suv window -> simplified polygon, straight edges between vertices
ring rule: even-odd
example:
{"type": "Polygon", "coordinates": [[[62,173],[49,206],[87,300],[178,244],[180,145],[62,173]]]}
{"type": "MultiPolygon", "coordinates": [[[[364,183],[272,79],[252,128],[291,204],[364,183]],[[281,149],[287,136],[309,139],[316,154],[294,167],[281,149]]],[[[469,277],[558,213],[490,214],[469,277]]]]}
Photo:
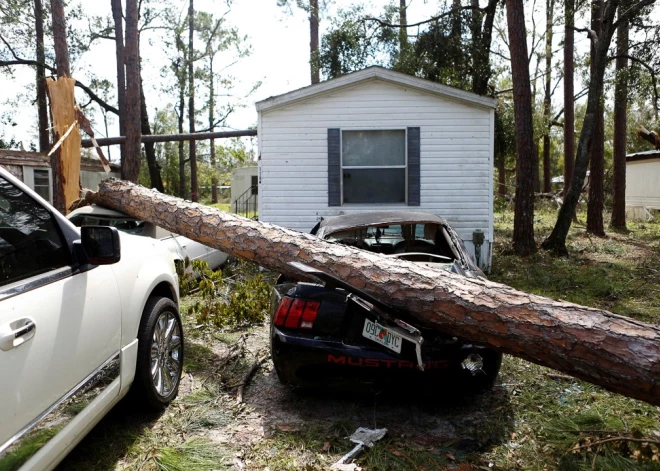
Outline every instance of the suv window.
{"type": "Polygon", "coordinates": [[[71,264],[70,252],[51,213],[44,207],[18,188],[0,176],[0,286],[5,285],[59,268],[71,264]]]}

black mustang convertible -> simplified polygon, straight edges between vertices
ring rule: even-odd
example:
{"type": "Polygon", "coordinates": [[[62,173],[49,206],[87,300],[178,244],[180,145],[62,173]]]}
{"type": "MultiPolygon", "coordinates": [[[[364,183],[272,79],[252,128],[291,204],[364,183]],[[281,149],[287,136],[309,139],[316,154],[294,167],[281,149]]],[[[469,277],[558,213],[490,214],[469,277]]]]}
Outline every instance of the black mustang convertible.
{"type": "MultiPolygon", "coordinates": [[[[384,300],[376,299],[350,285],[323,272],[301,264],[294,264],[299,269],[321,280],[324,284],[296,283],[281,277],[272,294],[271,353],[277,375],[282,383],[304,388],[331,386],[346,389],[367,386],[382,388],[420,384],[424,386],[437,384],[464,392],[478,392],[492,387],[500,368],[502,357],[500,353],[424,326],[415,325],[416,321],[406,312],[394,309],[384,300]]],[[[417,212],[392,211],[354,214],[325,218],[311,232],[323,239],[396,258],[407,260],[470,277],[482,277],[483,273],[474,263],[456,232],[439,216],[417,212]]]]}

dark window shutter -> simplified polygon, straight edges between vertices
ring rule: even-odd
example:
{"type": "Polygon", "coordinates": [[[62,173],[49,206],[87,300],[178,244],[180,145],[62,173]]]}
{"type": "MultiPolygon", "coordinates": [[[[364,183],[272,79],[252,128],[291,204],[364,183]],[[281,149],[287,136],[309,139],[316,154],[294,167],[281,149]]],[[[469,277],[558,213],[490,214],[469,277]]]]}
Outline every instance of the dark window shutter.
{"type": "Polygon", "coordinates": [[[328,131],[328,189],[328,206],[341,206],[341,156],[340,129],[336,128],[330,128],[328,131]]]}
{"type": "Polygon", "coordinates": [[[420,206],[420,156],[421,152],[420,143],[420,127],[408,127],[407,132],[408,172],[408,206],[420,206]]]}

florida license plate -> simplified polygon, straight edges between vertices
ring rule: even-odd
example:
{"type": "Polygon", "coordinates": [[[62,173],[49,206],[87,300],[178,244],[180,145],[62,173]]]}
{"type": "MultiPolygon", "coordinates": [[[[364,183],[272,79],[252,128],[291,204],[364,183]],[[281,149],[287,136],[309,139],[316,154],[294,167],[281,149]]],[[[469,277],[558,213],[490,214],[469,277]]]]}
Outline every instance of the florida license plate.
{"type": "Polygon", "coordinates": [[[400,353],[403,339],[400,335],[389,329],[367,319],[365,319],[365,322],[362,335],[366,338],[386,347],[387,348],[392,350],[397,353],[400,353]]]}

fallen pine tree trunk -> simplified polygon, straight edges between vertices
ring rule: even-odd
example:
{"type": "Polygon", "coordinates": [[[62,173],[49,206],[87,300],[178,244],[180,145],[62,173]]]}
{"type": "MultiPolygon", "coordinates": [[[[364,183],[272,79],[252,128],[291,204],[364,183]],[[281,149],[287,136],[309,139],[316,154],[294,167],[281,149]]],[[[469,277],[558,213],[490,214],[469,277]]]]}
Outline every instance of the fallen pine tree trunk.
{"type": "Polygon", "coordinates": [[[436,327],[440,330],[569,374],[630,397],[660,406],[660,328],[604,311],[521,292],[507,286],[481,279],[473,279],[321,240],[313,236],[245,218],[162,194],[124,181],[112,179],[103,182],[98,193],[88,192],[85,201],[113,208],[236,256],[253,261],[271,270],[300,277],[287,262],[301,262],[331,274],[398,308],[404,309],[423,324],[436,327]]]}

